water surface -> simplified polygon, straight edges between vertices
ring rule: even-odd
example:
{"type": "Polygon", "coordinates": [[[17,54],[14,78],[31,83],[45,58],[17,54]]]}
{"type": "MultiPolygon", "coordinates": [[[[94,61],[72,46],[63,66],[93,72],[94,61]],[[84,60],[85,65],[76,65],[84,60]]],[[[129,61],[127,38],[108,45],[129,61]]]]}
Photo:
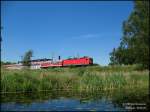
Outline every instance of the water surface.
{"type": "Polygon", "coordinates": [[[137,109],[147,110],[149,101],[148,94],[147,90],[138,91],[122,90],[104,91],[84,92],[66,91],[62,90],[59,90],[55,91],[51,91],[35,93],[28,93],[8,94],[1,94],[2,99],[1,106],[1,110],[4,111],[53,111],[82,111],[84,110],[89,111],[123,111],[137,109]]]}

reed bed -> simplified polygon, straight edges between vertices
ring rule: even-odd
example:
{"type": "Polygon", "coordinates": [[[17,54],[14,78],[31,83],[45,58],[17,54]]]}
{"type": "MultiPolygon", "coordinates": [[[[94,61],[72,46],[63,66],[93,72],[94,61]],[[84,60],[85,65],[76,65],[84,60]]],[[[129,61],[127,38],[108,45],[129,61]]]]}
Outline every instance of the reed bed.
{"type": "Polygon", "coordinates": [[[130,88],[147,88],[148,90],[149,71],[148,70],[138,71],[133,68],[129,67],[120,68],[122,69],[116,68],[112,68],[106,67],[104,68],[100,67],[96,67],[91,66],[91,67],[70,68],[52,68],[48,69],[32,70],[27,69],[21,70],[8,70],[2,69],[1,72],[1,92],[28,92],[32,91],[33,92],[47,90],[56,90],[54,89],[61,90],[65,90],[84,91],[107,90],[113,89],[130,88]],[[129,69],[127,72],[127,68],[129,69]]]}

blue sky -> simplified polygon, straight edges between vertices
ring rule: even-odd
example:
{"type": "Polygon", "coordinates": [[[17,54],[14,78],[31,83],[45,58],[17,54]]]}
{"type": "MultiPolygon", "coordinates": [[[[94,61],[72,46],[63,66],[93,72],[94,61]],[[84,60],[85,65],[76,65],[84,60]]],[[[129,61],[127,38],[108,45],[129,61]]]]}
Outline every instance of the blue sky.
{"type": "Polygon", "coordinates": [[[101,1],[97,2],[87,1],[86,2],[80,1],[67,1],[48,2],[36,1],[32,2],[22,1],[8,1],[6,2],[2,2],[1,7],[1,25],[3,26],[2,35],[2,57],[1,57],[3,61],[11,61],[16,62],[22,59],[21,57],[27,50],[32,49],[34,53],[33,59],[40,58],[51,58],[53,54],[56,58],[59,55],[64,59],[70,56],[77,56],[79,53],[79,56],[88,56],[93,57],[95,63],[102,65],[106,65],[110,62],[109,58],[109,54],[113,48],[118,46],[120,42],[122,35],[122,22],[127,19],[133,9],[133,1],[101,1]]]}

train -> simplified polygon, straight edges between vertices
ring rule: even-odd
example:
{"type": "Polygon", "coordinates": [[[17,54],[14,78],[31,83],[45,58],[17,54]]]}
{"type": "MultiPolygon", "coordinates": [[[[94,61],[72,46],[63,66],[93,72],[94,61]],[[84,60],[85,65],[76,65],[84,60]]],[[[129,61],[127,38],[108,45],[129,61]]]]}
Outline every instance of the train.
{"type": "Polygon", "coordinates": [[[76,66],[86,66],[94,64],[93,63],[93,58],[85,56],[84,57],[78,58],[68,58],[70,59],[59,60],[54,62],[54,61],[45,62],[41,63],[41,66],[39,67],[43,68],[56,67],[61,67],[76,66]]]}

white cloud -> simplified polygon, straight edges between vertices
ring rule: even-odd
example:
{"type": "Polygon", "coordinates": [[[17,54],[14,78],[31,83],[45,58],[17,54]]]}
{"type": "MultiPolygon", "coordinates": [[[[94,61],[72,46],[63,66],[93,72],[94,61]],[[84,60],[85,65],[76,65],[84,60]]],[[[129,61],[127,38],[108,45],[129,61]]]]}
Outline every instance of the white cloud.
{"type": "Polygon", "coordinates": [[[75,37],[71,37],[74,39],[90,39],[97,38],[101,36],[100,34],[86,34],[84,35],[77,36],[75,37]]]}

